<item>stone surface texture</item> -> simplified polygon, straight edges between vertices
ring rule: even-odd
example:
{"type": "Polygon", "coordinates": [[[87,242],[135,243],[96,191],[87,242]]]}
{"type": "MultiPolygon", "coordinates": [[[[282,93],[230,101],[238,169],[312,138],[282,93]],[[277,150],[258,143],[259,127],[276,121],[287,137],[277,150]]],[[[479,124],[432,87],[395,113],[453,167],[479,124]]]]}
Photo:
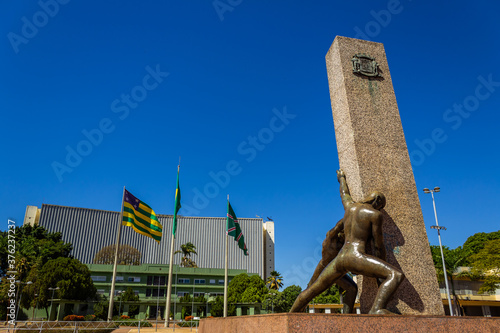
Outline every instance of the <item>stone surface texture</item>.
{"type": "Polygon", "coordinates": [[[275,314],[202,319],[199,328],[200,333],[298,333],[355,332],[368,332],[372,333],[381,332],[461,332],[498,332],[500,327],[500,318],[472,317],[426,316],[402,316],[392,315],[388,316],[362,315],[316,314],[294,313],[275,314]]]}
{"type": "MultiPolygon", "coordinates": [[[[438,285],[411,165],[383,44],[337,36],[326,56],[326,60],[333,116],[340,168],[344,170],[353,199],[358,202],[375,190],[381,191],[387,197],[387,205],[383,211],[384,217],[383,229],[388,262],[402,271],[407,276],[388,305],[388,309],[394,312],[407,315],[443,315],[444,311],[438,285]],[[379,66],[380,77],[369,77],[353,73],[352,62],[353,55],[361,53],[374,57],[379,66]]],[[[361,278],[357,280],[360,291],[361,313],[367,313],[372,305],[377,288],[374,278],[361,278]]]]}

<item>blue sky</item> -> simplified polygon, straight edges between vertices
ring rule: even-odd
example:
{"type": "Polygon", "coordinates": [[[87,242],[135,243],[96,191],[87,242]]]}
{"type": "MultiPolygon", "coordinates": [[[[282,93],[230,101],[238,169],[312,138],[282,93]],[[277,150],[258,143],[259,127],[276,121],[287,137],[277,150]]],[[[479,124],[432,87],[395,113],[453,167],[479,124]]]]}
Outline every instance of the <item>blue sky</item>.
{"type": "Polygon", "coordinates": [[[0,102],[2,141],[0,229],[6,229],[8,217],[22,224],[26,205],[53,204],[119,211],[123,185],[161,214],[172,214],[178,160],[181,155],[182,215],[225,216],[227,193],[238,217],[273,217],[276,230],[276,269],[284,275],[286,285],[294,283],[305,285],[317,261],[317,251],[324,234],[343,214],[335,172],[338,162],[324,57],[336,35],[361,38],[384,43],[419,194],[430,243],[437,244],[431,198],[420,191],[425,187],[441,186],[436,201],[440,223],[449,229],[442,234],[444,244],[453,248],[462,244],[470,234],[499,230],[500,211],[496,208],[500,185],[498,147],[500,91],[498,3],[487,1],[456,1],[442,6],[430,1],[249,1],[245,0],[197,1],[2,1],[0,15],[0,102]],[[441,129],[447,139],[430,143],[435,129],[441,129]]]}

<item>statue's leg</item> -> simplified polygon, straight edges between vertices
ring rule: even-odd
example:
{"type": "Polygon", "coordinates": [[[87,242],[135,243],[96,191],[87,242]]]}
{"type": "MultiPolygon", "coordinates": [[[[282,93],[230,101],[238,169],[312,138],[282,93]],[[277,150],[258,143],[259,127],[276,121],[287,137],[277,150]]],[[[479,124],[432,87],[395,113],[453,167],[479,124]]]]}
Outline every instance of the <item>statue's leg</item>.
{"type": "Polygon", "coordinates": [[[324,269],[316,281],[300,294],[295,301],[290,311],[291,312],[302,312],[310,301],[315,297],[331,286],[333,284],[345,274],[345,272],[339,271],[336,266],[334,260],[324,269]]]}
{"type": "Polygon", "coordinates": [[[383,280],[379,287],[374,303],[369,313],[370,314],[389,314],[393,313],[385,309],[390,298],[396,290],[404,278],[404,274],[395,267],[376,257],[364,254],[359,253],[350,257],[348,269],[354,273],[363,275],[369,277],[379,278],[383,280]]]}
{"type": "Polygon", "coordinates": [[[343,298],[343,309],[345,314],[354,313],[354,305],[358,290],[357,285],[348,275],[345,275],[335,283],[339,286],[346,291],[343,298]]]}

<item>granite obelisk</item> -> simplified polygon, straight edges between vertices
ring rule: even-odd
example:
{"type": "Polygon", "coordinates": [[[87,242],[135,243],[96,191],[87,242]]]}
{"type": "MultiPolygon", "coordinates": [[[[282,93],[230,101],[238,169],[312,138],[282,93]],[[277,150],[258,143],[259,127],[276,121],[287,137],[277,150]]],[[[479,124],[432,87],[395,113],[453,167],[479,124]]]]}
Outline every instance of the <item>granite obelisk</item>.
{"type": "MultiPolygon", "coordinates": [[[[383,230],[388,262],[403,271],[406,277],[389,303],[388,309],[397,313],[423,315],[443,315],[444,311],[432,259],[414,178],[383,44],[337,36],[327,54],[326,59],[331,100],[340,167],[345,172],[352,196],[355,201],[360,200],[375,190],[383,192],[388,200],[384,212],[383,230]]],[[[357,280],[360,291],[361,313],[367,313],[373,303],[377,287],[375,280],[371,278],[362,278],[357,280]]]]}

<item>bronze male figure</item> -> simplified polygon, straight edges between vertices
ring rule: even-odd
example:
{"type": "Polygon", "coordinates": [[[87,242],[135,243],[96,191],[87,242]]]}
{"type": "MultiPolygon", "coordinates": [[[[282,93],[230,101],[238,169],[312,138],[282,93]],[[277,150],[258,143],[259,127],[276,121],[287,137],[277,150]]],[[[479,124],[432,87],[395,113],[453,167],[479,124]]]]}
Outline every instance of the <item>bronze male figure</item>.
{"type": "Polygon", "coordinates": [[[357,203],[353,201],[350,195],[344,172],[339,170],[337,176],[340,186],[340,192],[345,212],[343,219],[339,221],[332,231],[332,236],[344,231],[345,243],[338,254],[323,270],[315,281],[298,296],[290,312],[300,312],[316,296],[338,281],[349,272],[356,274],[377,278],[379,288],[373,305],[368,314],[392,314],[386,308],[388,301],[404,278],[404,274],[396,268],[385,262],[386,256],[383,239],[382,226],[383,219],[380,211],[386,204],[385,196],[379,192],[374,192],[362,202],[357,203]],[[366,254],[366,243],[373,240],[374,247],[374,256],[366,254]]]}
{"type": "MultiPolygon", "coordinates": [[[[322,257],[315,270],[308,284],[309,287],[314,283],[321,273],[327,266],[338,254],[344,243],[344,239],[343,230],[340,230],[343,224],[341,219],[336,225],[336,226],[327,232],[326,237],[322,244],[322,257]]],[[[345,291],[343,299],[343,313],[354,313],[354,305],[358,290],[355,282],[346,274],[335,283],[345,291]]]]}

